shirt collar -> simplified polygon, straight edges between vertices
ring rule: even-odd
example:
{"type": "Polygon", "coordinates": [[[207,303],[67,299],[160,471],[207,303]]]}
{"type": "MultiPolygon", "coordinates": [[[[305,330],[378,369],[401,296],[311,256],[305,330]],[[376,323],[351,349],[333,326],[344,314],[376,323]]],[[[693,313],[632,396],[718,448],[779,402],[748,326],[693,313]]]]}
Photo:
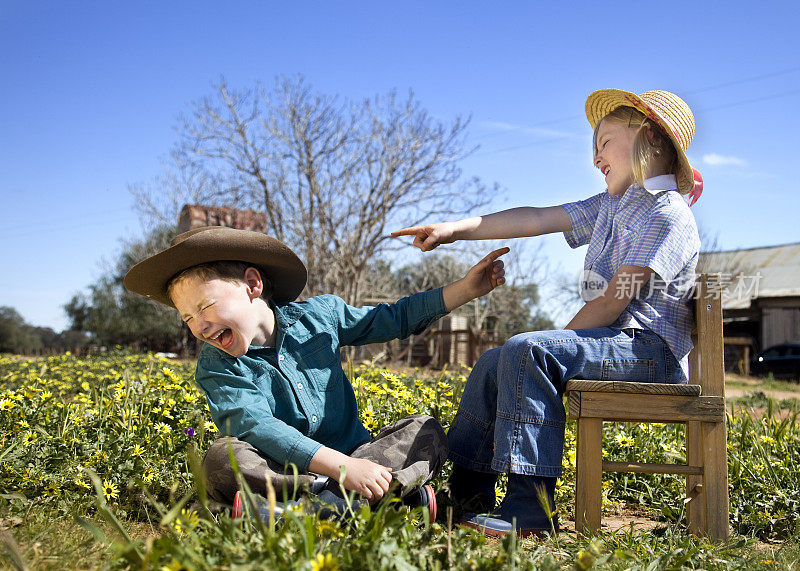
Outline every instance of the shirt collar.
{"type": "Polygon", "coordinates": [[[292,303],[282,304],[278,305],[271,301],[271,305],[276,317],[276,323],[283,328],[288,328],[301,318],[305,313],[304,309],[300,306],[292,303]]]}
{"type": "Polygon", "coordinates": [[[676,178],[674,174],[666,174],[652,177],[644,180],[644,184],[643,185],[646,190],[652,194],[655,194],[663,191],[672,190],[677,190],[678,187],[676,178]]]}
{"type": "Polygon", "coordinates": [[[275,347],[279,352],[281,347],[288,328],[289,328],[307,312],[300,306],[290,302],[290,303],[278,305],[272,299],[268,302],[274,313],[276,326],[275,335],[275,346],[263,346],[251,345],[249,349],[262,349],[275,347]]]}

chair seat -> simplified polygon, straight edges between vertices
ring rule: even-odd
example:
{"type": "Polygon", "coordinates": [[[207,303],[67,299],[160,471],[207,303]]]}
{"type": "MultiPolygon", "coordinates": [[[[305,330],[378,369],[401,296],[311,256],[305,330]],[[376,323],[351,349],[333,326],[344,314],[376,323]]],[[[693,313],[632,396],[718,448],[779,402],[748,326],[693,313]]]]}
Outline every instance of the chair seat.
{"type": "Polygon", "coordinates": [[[647,383],[637,382],[587,380],[569,380],[566,385],[566,391],[606,392],[607,393],[626,393],[649,394],[695,396],[700,396],[702,391],[700,385],[688,384],[647,383]]]}
{"type": "Polygon", "coordinates": [[[701,396],[701,385],[684,385],[612,381],[570,380],[566,385],[569,419],[597,418],[609,421],[636,422],[670,422],[674,423],[691,421],[720,422],[725,418],[725,406],[724,397],[712,396],[701,396]]]}

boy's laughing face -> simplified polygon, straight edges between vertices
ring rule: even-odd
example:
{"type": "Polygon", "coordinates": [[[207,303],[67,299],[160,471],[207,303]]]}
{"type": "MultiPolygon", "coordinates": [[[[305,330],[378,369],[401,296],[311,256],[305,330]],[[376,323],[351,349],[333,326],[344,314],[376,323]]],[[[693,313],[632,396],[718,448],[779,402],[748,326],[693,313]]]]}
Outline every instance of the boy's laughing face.
{"type": "Polygon", "coordinates": [[[265,345],[271,325],[263,319],[265,309],[270,312],[269,306],[259,297],[261,292],[261,283],[259,278],[257,286],[253,280],[247,279],[247,272],[245,281],[237,282],[216,278],[206,281],[192,275],[181,278],[170,290],[172,301],[195,337],[218,348],[235,357],[240,357],[246,353],[251,344],[265,345]]]}

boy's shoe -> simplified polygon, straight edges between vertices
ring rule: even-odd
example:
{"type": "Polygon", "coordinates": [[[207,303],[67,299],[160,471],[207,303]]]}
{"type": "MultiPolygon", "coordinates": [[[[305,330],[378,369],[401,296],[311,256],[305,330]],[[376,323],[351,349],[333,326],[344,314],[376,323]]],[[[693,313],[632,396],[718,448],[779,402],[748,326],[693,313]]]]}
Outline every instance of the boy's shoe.
{"type": "MultiPolygon", "coordinates": [[[[256,504],[256,509],[259,517],[264,521],[269,521],[270,513],[270,506],[268,500],[257,494],[253,494],[256,504]]],[[[231,511],[231,517],[235,519],[243,517],[245,512],[244,499],[240,491],[236,491],[231,511]]],[[[285,510],[289,507],[300,504],[300,499],[295,501],[286,503],[282,502],[276,502],[273,514],[276,520],[281,518],[285,510]]]]}
{"type": "Polygon", "coordinates": [[[231,515],[232,519],[237,519],[243,517],[244,513],[244,509],[243,500],[241,492],[237,490],[234,497],[231,515]]]}
{"type": "MultiPolygon", "coordinates": [[[[272,514],[268,500],[257,494],[254,494],[257,515],[264,521],[268,521],[271,514],[277,521],[281,518],[286,510],[291,507],[300,506],[306,513],[316,514],[321,520],[344,517],[349,513],[348,502],[343,498],[327,489],[315,495],[311,495],[289,502],[276,502],[272,514]]],[[[236,491],[234,498],[231,514],[232,518],[240,518],[245,514],[244,498],[240,491],[236,491]]],[[[353,511],[358,511],[362,505],[367,504],[366,500],[354,500],[350,505],[353,511]]]]}
{"type": "MultiPolygon", "coordinates": [[[[321,519],[339,518],[347,515],[351,509],[356,512],[364,505],[368,504],[367,500],[355,499],[350,503],[342,497],[337,483],[332,480],[316,488],[314,493],[300,500],[296,500],[287,504],[276,502],[274,513],[276,519],[281,517],[286,508],[290,506],[301,505],[308,512],[315,513],[321,519]]],[[[427,507],[430,517],[430,521],[435,521],[437,514],[437,502],[433,489],[428,483],[404,496],[401,500],[402,504],[413,508],[418,507],[427,507]]],[[[243,517],[245,511],[243,497],[240,491],[236,491],[234,498],[231,514],[233,519],[243,517]]],[[[268,501],[259,495],[255,495],[258,514],[262,520],[267,521],[270,515],[270,509],[268,501]]]]}
{"type": "Polygon", "coordinates": [[[516,474],[509,474],[507,494],[496,511],[483,514],[467,513],[459,520],[460,524],[480,530],[487,535],[498,537],[510,533],[516,528],[517,535],[521,537],[544,537],[550,533],[559,531],[558,518],[555,514],[554,497],[556,478],[549,478],[516,474]],[[547,509],[541,504],[548,503],[547,509]],[[547,516],[549,512],[552,516],[552,520],[547,516]]]}
{"type": "Polygon", "coordinates": [[[438,506],[436,494],[430,484],[426,484],[413,490],[401,499],[401,503],[406,506],[413,508],[422,507],[426,507],[429,514],[429,521],[436,521],[438,513],[438,506]]]}

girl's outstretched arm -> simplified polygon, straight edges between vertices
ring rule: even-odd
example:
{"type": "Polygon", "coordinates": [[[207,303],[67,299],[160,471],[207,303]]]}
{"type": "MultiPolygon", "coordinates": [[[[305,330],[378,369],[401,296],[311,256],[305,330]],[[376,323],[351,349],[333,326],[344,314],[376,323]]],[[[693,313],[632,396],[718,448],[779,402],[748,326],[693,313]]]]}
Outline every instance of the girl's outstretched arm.
{"type": "Polygon", "coordinates": [[[619,316],[644,285],[648,283],[654,273],[651,268],[628,265],[622,265],[609,282],[607,287],[603,293],[585,304],[565,327],[565,329],[583,329],[605,327],[611,325],[619,316]]]}
{"type": "Polygon", "coordinates": [[[557,232],[564,232],[572,230],[572,224],[563,206],[541,207],[519,207],[482,216],[464,219],[457,221],[423,225],[406,228],[392,232],[390,236],[397,237],[407,235],[414,236],[413,245],[424,251],[432,250],[441,244],[451,243],[457,240],[472,240],[501,239],[534,236],[557,232]]]}

